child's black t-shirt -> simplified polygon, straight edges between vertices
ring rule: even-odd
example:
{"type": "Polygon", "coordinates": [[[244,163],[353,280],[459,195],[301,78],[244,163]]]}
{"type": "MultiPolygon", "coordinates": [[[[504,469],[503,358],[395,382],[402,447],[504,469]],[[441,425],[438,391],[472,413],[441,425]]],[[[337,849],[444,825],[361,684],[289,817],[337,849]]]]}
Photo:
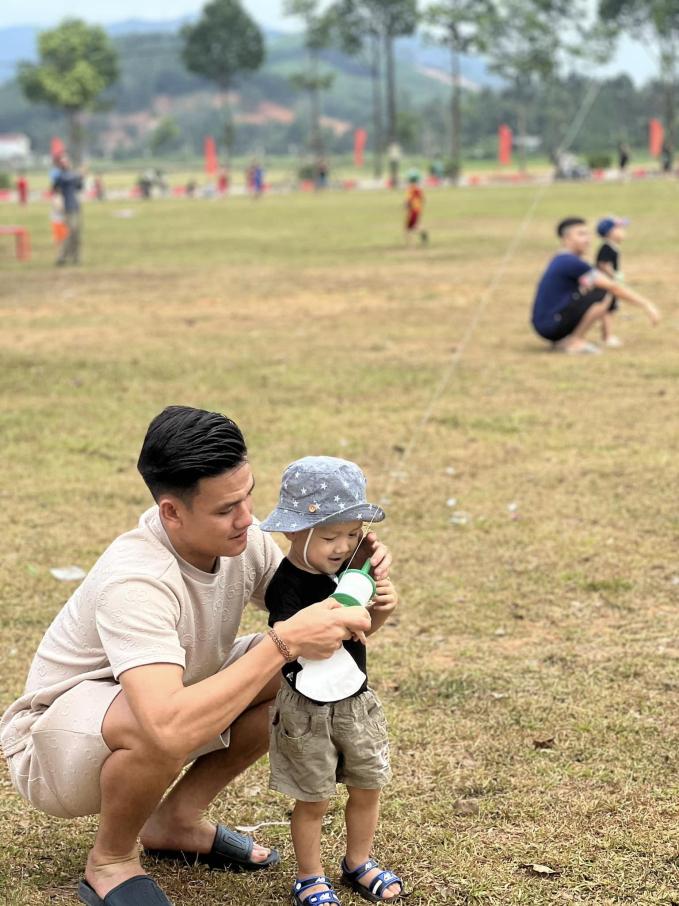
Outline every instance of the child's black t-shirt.
{"type": "MultiPolygon", "coordinates": [[[[269,613],[269,626],[289,618],[305,607],[324,600],[331,596],[337,586],[333,578],[324,574],[315,574],[299,569],[289,559],[284,558],[272,578],[265,592],[265,604],[269,613]]],[[[366,681],[354,695],[358,695],[367,690],[366,646],[362,643],[351,639],[342,644],[354,660],[358,667],[366,676],[366,681]]],[[[282,671],[284,678],[295,689],[295,676],[302,669],[298,662],[294,661],[283,666],[282,671]]]]}
{"type": "Polygon", "coordinates": [[[614,272],[619,271],[619,251],[611,244],[605,241],[601,246],[597,254],[596,263],[608,263],[612,265],[614,272]]]}

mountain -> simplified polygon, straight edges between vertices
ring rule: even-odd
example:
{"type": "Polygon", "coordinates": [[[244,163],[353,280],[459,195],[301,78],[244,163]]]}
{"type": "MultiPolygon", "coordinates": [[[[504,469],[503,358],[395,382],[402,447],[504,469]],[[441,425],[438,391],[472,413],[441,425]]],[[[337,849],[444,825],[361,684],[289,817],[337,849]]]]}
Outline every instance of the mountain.
{"type": "MultiPolygon", "coordinates": [[[[89,116],[90,147],[104,154],[143,155],[154,129],[167,117],[175,121],[181,134],[166,150],[198,150],[204,133],[221,132],[220,101],[212,84],[187,72],[182,63],[179,30],[187,19],[171,19],[153,22],[133,19],[106,26],[119,54],[120,78],[103,98],[107,112],[89,116]]],[[[289,78],[306,64],[302,35],[265,30],[267,53],[263,68],[238,84],[231,96],[241,152],[259,145],[287,150],[292,146],[304,147],[307,127],[307,98],[294,90],[289,78]]],[[[0,84],[0,108],[0,131],[24,131],[30,135],[36,148],[45,150],[54,131],[61,128],[59,113],[27,104],[12,76],[17,60],[35,60],[38,28],[27,26],[0,30],[0,84]]],[[[332,86],[323,96],[324,125],[330,146],[338,150],[350,147],[353,127],[370,125],[371,97],[370,73],[366,62],[331,48],[322,53],[322,66],[334,76],[332,86]]],[[[401,110],[414,111],[432,103],[445,103],[451,90],[446,50],[415,36],[397,41],[398,77],[401,110]]],[[[496,82],[480,59],[465,58],[462,63],[462,86],[473,92],[496,82]]]]}
{"type": "MultiPolygon", "coordinates": [[[[34,61],[37,57],[37,38],[41,29],[35,26],[27,25],[0,29],[0,83],[13,77],[17,62],[23,60],[34,61]]],[[[397,55],[416,68],[421,67],[448,70],[449,60],[447,52],[442,48],[425,41],[421,35],[397,40],[397,55]]],[[[130,19],[106,25],[105,29],[113,39],[133,35],[164,34],[176,34],[183,25],[195,17],[185,17],[165,20],[154,20],[130,19]]],[[[486,66],[480,58],[465,57],[462,66],[463,77],[471,84],[486,85],[498,82],[488,72],[486,66]]],[[[298,36],[266,28],[264,32],[270,50],[274,49],[277,42],[284,44],[291,38],[296,51],[299,47],[298,36]]]]}

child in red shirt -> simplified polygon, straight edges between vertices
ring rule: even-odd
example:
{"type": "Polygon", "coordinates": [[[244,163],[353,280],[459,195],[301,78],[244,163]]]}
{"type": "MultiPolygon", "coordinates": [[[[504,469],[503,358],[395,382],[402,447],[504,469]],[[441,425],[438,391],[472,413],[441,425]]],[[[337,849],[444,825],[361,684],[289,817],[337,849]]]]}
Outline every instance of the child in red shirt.
{"type": "MultiPolygon", "coordinates": [[[[405,231],[406,245],[412,245],[412,239],[420,222],[424,205],[424,195],[422,190],[419,185],[420,175],[416,173],[411,173],[408,177],[408,187],[405,205],[406,210],[405,231]]],[[[425,245],[428,241],[428,233],[424,230],[419,230],[420,242],[425,245]]]]}

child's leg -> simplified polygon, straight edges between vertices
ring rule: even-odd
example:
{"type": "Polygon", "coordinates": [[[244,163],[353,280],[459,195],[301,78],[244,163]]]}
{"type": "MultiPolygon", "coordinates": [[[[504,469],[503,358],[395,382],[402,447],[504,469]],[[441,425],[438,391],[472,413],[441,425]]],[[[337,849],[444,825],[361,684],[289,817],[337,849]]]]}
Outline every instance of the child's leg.
{"type": "MultiPolygon", "coordinates": [[[[322,821],[327,810],[329,801],[325,800],[312,802],[297,800],[291,818],[291,833],[297,864],[297,877],[301,880],[315,876],[324,876],[324,871],[321,863],[320,852],[322,821]]],[[[316,885],[306,889],[301,896],[303,900],[310,894],[320,892],[328,888],[324,885],[316,885]]]]}
{"type": "MultiPolygon", "coordinates": [[[[362,789],[354,787],[348,787],[349,796],[345,811],[347,838],[346,865],[352,871],[370,858],[375,833],[379,816],[379,809],[380,789],[362,789]]],[[[392,884],[382,892],[382,898],[387,899],[392,898],[401,892],[401,886],[397,884],[392,884]]],[[[360,881],[367,887],[372,879],[378,874],[378,868],[369,872],[360,881]]]]}

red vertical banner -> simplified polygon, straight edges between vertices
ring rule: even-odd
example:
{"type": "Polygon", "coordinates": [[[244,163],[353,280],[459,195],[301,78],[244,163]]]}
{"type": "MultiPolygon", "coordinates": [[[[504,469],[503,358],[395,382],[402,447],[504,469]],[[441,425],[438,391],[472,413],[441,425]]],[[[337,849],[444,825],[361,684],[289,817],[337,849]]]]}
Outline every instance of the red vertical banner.
{"type": "Polygon", "coordinates": [[[507,165],[511,164],[512,158],[513,134],[511,128],[505,124],[501,124],[498,130],[498,162],[502,165],[507,165]]]}
{"type": "Polygon", "coordinates": [[[657,157],[661,154],[664,142],[664,129],[662,123],[657,119],[654,118],[649,120],[649,152],[652,157],[657,157]]]}
{"type": "Polygon", "coordinates": [[[205,136],[204,141],[204,146],[205,172],[211,175],[215,175],[218,169],[218,164],[215,139],[211,136],[205,136]]]}
{"type": "Polygon", "coordinates": [[[51,138],[50,149],[50,153],[53,159],[57,157],[63,153],[65,149],[63,141],[59,137],[55,136],[51,138]]]}
{"type": "Polygon", "coordinates": [[[364,162],[364,151],[367,138],[367,134],[366,130],[362,128],[355,129],[354,138],[354,162],[356,167],[362,167],[364,162]]]}

